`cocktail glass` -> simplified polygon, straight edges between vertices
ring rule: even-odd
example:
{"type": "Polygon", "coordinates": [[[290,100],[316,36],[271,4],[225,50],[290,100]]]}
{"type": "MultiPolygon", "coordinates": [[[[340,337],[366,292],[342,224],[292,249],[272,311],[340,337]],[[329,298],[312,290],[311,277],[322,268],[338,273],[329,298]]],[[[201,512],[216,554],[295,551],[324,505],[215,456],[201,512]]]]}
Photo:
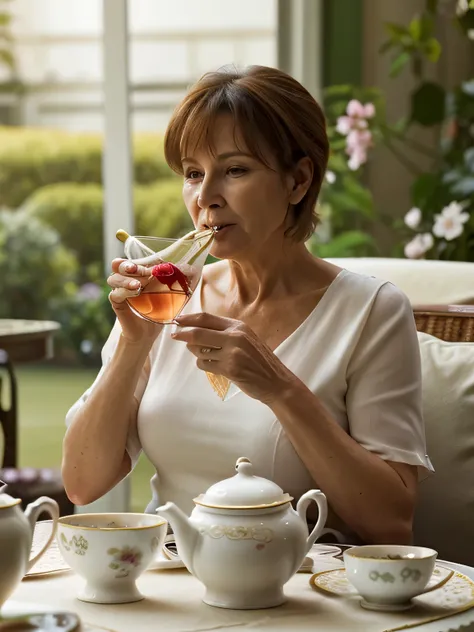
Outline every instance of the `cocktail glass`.
{"type": "Polygon", "coordinates": [[[150,276],[142,282],[143,286],[136,295],[127,298],[128,303],[135,313],[146,320],[159,324],[172,324],[189,300],[199,281],[216,232],[212,229],[204,231],[193,231],[179,239],[173,239],[144,236],[130,236],[124,231],[117,231],[117,238],[124,242],[125,257],[138,264],[150,268],[150,276]]]}

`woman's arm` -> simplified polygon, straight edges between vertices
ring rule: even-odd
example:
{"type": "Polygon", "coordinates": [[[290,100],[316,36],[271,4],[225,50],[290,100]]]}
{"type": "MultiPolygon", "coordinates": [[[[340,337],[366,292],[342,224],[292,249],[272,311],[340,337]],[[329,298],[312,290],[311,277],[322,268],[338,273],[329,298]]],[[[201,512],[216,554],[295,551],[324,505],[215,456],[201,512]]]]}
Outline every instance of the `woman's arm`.
{"type": "Polygon", "coordinates": [[[136,422],[139,403],[136,393],[139,382],[146,382],[143,372],[150,350],[163,327],[137,317],[130,308],[126,298],[136,295],[140,287],[151,274],[148,268],[125,259],[113,259],[111,273],[107,281],[112,290],[109,296],[111,305],[117,317],[117,321],[102,351],[103,368],[90,390],[71,408],[66,419],[68,427],[63,444],[62,476],[66,491],[71,501],[78,505],[88,504],[105,494],[130,472],[132,463],[126,450],[127,440],[136,422]]]}
{"type": "Polygon", "coordinates": [[[131,460],[126,451],[126,444],[131,425],[135,423],[138,403],[135,397],[136,388],[151,347],[152,342],[131,342],[120,335],[113,355],[85,402],[72,414],[73,418],[66,433],[63,444],[62,476],[66,491],[71,501],[78,505],[83,505],[92,502],[106,493],[128,474],[131,468],[131,460]]]}
{"type": "Polygon", "coordinates": [[[412,535],[412,522],[416,498],[417,482],[416,466],[400,463],[387,462],[364,448],[345,432],[331,416],[317,397],[301,382],[301,381],[297,380],[285,389],[271,407],[284,429],[299,456],[318,485],[325,493],[331,506],[339,517],[367,543],[387,543],[410,544],[412,535]]]}
{"type": "Polygon", "coordinates": [[[348,386],[345,398],[350,435],[334,420],[319,398],[291,373],[270,405],[304,464],[325,493],[332,508],[364,541],[376,543],[409,543],[412,536],[412,523],[417,494],[417,465],[424,465],[424,454],[419,458],[413,453],[424,448],[424,437],[421,402],[421,372],[419,346],[411,306],[405,296],[390,284],[381,287],[349,365],[347,373],[348,386]]]}

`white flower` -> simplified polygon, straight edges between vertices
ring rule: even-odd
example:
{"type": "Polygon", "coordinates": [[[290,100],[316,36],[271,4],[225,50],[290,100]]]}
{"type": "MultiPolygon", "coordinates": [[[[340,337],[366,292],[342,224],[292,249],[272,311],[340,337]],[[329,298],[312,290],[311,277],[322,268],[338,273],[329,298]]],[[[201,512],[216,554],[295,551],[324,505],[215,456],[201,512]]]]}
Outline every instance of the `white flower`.
{"type": "Polygon", "coordinates": [[[458,0],[456,8],[456,14],[458,17],[462,17],[469,9],[469,0],[458,0]]]}
{"type": "Polygon", "coordinates": [[[467,30],[467,36],[469,40],[474,41],[474,29],[471,29],[467,30]]]}
{"type": "Polygon", "coordinates": [[[445,239],[448,241],[455,239],[461,235],[464,229],[464,225],[469,219],[469,213],[463,212],[464,204],[457,202],[452,202],[442,210],[440,214],[435,215],[435,223],[433,227],[433,232],[436,237],[445,239]]]}
{"type": "Polygon", "coordinates": [[[434,243],[434,239],[431,233],[423,233],[415,236],[410,242],[406,244],[404,249],[404,253],[407,258],[414,259],[418,259],[423,257],[425,253],[433,247],[434,243]]]}
{"type": "Polygon", "coordinates": [[[80,346],[81,352],[87,355],[91,353],[93,349],[93,345],[91,341],[89,340],[82,340],[80,346]]]}
{"type": "Polygon", "coordinates": [[[325,177],[328,183],[331,184],[335,183],[336,179],[336,175],[333,171],[327,170],[329,171],[326,171],[325,177]]]}
{"type": "Polygon", "coordinates": [[[418,207],[414,207],[409,211],[407,212],[404,218],[404,221],[407,226],[412,229],[416,229],[419,225],[422,217],[421,211],[418,207]]]}

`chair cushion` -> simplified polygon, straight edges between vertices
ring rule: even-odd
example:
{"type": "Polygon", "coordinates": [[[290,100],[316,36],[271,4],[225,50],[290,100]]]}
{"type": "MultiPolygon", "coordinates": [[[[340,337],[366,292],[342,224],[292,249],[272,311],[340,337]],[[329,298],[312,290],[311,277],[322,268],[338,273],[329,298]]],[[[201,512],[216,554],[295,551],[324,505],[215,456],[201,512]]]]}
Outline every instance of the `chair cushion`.
{"type": "Polygon", "coordinates": [[[423,378],[423,408],[425,421],[428,452],[436,472],[420,483],[419,502],[415,519],[415,543],[430,546],[438,551],[440,558],[467,564],[474,565],[474,549],[472,542],[474,523],[474,343],[446,342],[424,333],[418,333],[421,353],[423,378]]]}
{"type": "Polygon", "coordinates": [[[474,263],[426,260],[416,260],[389,258],[333,258],[327,260],[341,267],[346,268],[354,272],[376,277],[391,282],[402,290],[408,297],[413,305],[442,304],[474,304],[474,263]]]}

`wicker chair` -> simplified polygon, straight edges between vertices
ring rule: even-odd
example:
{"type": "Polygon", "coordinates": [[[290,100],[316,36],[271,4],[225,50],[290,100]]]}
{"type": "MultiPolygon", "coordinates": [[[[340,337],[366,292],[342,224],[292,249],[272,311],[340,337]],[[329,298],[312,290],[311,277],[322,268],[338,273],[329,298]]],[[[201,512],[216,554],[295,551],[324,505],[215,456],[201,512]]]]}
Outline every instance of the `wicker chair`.
{"type": "Polygon", "coordinates": [[[431,335],[448,342],[474,342],[474,306],[460,305],[451,305],[447,306],[439,305],[431,305],[429,306],[414,306],[414,312],[417,330],[431,335]]]}

